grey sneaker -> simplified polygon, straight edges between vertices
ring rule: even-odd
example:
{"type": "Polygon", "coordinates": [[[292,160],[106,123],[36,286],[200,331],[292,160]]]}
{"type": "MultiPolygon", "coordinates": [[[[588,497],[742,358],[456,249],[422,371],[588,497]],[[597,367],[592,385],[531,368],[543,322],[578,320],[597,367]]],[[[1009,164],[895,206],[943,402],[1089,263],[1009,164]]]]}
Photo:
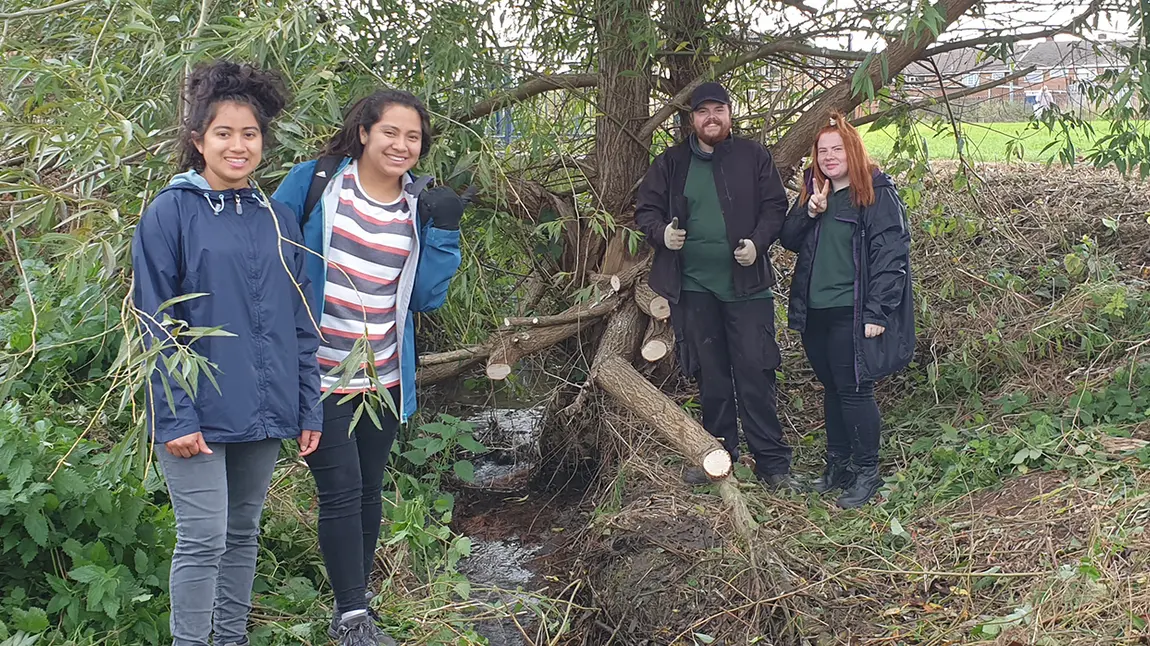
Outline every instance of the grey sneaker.
{"type": "Polygon", "coordinates": [[[336,630],[336,640],[340,646],[396,646],[395,642],[381,632],[371,619],[369,615],[365,613],[340,622],[336,630]]]}
{"type": "MultiPolygon", "coordinates": [[[[365,593],[366,609],[369,617],[373,625],[377,627],[377,632],[382,639],[382,643],[386,646],[393,644],[388,637],[379,630],[378,627],[381,622],[381,618],[377,612],[371,607],[371,602],[374,596],[370,590],[365,593]]],[[[333,615],[329,626],[328,635],[333,640],[338,640],[338,628],[340,624],[340,619],[342,614],[338,608],[334,608],[333,615]]]]}

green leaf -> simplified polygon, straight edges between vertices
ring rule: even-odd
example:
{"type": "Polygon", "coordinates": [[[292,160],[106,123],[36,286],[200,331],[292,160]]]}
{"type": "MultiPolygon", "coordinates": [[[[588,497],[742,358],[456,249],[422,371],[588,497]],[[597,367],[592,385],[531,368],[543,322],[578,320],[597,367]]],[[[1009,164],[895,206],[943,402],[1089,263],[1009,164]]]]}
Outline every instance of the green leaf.
{"type": "Polygon", "coordinates": [[[423,450],[417,449],[412,449],[401,454],[402,457],[417,466],[423,466],[427,461],[427,455],[423,450]]]}
{"type": "Polygon", "coordinates": [[[898,519],[892,516],[890,522],[891,533],[895,536],[908,539],[910,538],[909,534],[905,530],[898,519]]]}
{"type": "Polygon", "coordinates": [[[20,612],[23,614],[16,620],[15,625],[16,630],[25,632],[31,634],[37,634],[42,633],[47,630],[50,624],[47,615],[43,609],[37,607],[33,607],[20,612]]]}
{"type": "Polygon", "coordinates": [[[456,595],[462,599],[467,601],[470,597],[471,589],[470,581],[464,580],[457,583],[454,588],[456,595]]]}
{"type": "Polygon", "coordinates": [[[465,482],[470,483],[474,481],[475,473],[474,465],[469,461],[465,460],[461,460],[454,463],[453,470],[458,477],[465,482]]]}
{"type": "Polygon", "coordinates": [[[209,296],[209,293],[198,293],[189,293],[180,295],[163,302],[157,309],[157,315],[177,304],[205,296],[209,296]]]}
{"type": "Polygon", "coordinates": [[[458,437],[458,442],[460,446],[469,451],[476,454],[482,454],[488,451],[487,447],[475,439],[469,434],[460,434],[458,437]]]}
{"type": "Polygon", "coordinates": [[[41,547],[47,547],[48,541],[49,530],[46,518],[41,511],[37,511],[27,514],[24,518],[24,526],[31,538],[41,547]]]}
{"type": "Polygon", "coordinates": [[[96,565],[89,564],[74,569],[68,572],[69,577],[81,583],[89,584],[106,579],[106,571],[102,568],[96,565]]]}
{"type": "Polygon", "coordinates": [[[134,557],[134,564],[137,574],[144,575],[149,569],[149,560],[147,555],[141,548],[137,548],[134,557]]]}

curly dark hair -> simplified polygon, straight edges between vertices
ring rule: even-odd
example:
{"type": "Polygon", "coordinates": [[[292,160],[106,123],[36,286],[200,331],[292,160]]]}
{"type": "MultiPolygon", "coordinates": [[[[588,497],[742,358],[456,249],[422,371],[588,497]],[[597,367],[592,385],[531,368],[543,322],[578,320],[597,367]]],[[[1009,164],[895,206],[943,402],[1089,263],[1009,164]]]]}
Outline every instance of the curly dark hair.
{"type": "Polygon", "coordinates": [[[193,169],[200,173],[204,170],[205,160],[195,145],[203,136],[206,129],[214,119],[220,103],[231,102],[247,105],[253,110],[263,136],[265,147],[271,143],[270,122],[282,112],[288,101],[287,93],[281,76],[276,72],[260,69],[250,64],[221,60],[198,66],[188,78],[186,90],[187,107],[179,138],[179,165],[182,170],[193,169]]]}
{"type": "Polygon", "coordinates": [[[421,143],[420,158],[426,157],[432,145],[432,133],[429,113],[423,102],[417,97],[409,92],[391,89],[382,89],[360,99],[349,108],[340,131],[331,138],[322,152],[324,156],[330,155],[348,157],[358,159],[363,155],[364,147],[360,138],[360,128],[369,131],[381,120],[384,111],[395,104],[412,108],[419,115],[421,127],[421,143]]]}

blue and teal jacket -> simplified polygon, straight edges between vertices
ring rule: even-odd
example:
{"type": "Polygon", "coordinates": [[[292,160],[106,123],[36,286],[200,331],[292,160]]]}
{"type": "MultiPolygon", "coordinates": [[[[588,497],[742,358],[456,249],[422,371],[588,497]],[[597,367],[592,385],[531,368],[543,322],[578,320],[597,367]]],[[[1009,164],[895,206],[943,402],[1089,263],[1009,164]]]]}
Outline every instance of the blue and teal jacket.
{"type": "Polygon", "coordinates": [[[132,243],[133,303],[141,322],[144,345],[150,348],[158,339],[168,357],[175,349],[165,315],[194,327],[219,328],[228,335],[200,337],[190,348],[215,366],[210,369],[219,389],[202,371],[191,385],[197,392],[189,393],[169,375],[164,362],[159,361],[149,377],[147,420],[158,444],[199,431],[207,442],[236,443],[275,438],[298,438],[302,430],[321,430],[323,413],[319,405],[320,373],[316,358],[319,339],[303,295],[310,293],[298,224],[284,205],[269,200],[257,189],[215,191],[193,170],[176,176],[151,202],[137,225],[132,243]],[[191,298],[160,308],[176,297],[198,295],[191,298]]]}
{"type": "MultiPolygon", "coordinates": [[[[413,313],[431,311],[443,306],[451,280],[461,263],[460,231],[439,229],[420,221],[418,214],[418,186],[425,184],[409,174],[406,179],[404,195],[415,225],[415,244],[401,272],[396,305],[396,329],[399,348],[401,376],[400,420],[405,422],[417,409],[415,376],[417,365],[413,313]]],[[[303,226],[304,244],[310,252],[306,260],[307,274],[313,287],[312,309],[318,322],[322,316],[327,267],[326,259],[330,245],[333,222],[342,182],[329,180],[327,187],[303,226]]],[[[317,161],[299,163],[290,171],[273,195],[274,199],[287,205],[295,215],[297,222],[303,221],[303,208],[317,161]]],[[[332,177],[339,178],[352,159],[346,158],[338,166],[332,177]]]]}

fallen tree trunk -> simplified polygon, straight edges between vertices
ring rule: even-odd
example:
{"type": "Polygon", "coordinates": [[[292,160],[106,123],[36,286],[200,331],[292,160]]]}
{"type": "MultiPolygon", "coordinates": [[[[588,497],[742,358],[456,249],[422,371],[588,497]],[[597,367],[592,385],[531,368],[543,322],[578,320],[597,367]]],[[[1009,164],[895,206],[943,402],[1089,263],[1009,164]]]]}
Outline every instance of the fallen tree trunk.
{"type": "Polygon", "coordinates": [[[618,356],[608,356],[593,371],[595,383],[618,402],[646,421],[651,427],[663,435],[677,451],[695,465],[700,466],[709,477],[715,480],[723,479],[730,475],[732,467],[730,455],[713,436],[647,380],[626,361],[618,356]]]}
{"type": "Polygon", "coordinates": [[[649,362],[656,362],[666,357],[670,353],[674,343],[673,331],[667,322],[651,319],[646,332],[640,352],[643,358],[649,362]]]}
{"type": "Polygon", "coordinates": [[[515,363],[524,357],[552,346],[572,336],[584,327],[595,321],[597,317],[582,319],[574,323],[544,327],[512,334],[499,334],[491,342],[492,351],[485,372],[490,380],[502,380],[509,376],[515,363]]]}
{"type": "Polygon", "coordinates": [[[476,356],[468,359],[452,362],[419,367],[417,371],[416,382],[418,386],[428,386],[456,376],[460,374],[475,364],[481,361],[483,357],[476,356]]]}
{"type": "Polygon", "coordinates": [[[635,300],[643,312],[652,318],[660,321],[665,320],[670,317],[670,305],[666,298],[660,296],[653,291],[645,280],[640,280],[635,287],[635,300]]]}
{"type": "Polygon", "coordinates": [[[618,311],[610,317],[608,321],[592,363],[592,368],[602,363],[607,357],[616,356],[628,359],[633,356],[644,328],[645,317],[632,299],[628,299],[618,311]]]}
{"type": "Polygon", "coordinates": [[[613,311],[626,296],[615,293],[612,293],[598,300],[588,303],[581,304],[555,315],[528,317],[506,317],[503,322],[505,328],[521,326],[543,327],[577,322],[584,319],[601,317],[613,311]]]}
{"type": "Polygon", "coordinates": [[[490,348],[485,345],[477,345],[452,351],[420,355],[419,360],[420,367],[428,367],[443,364],[470,360],[472,363],[490,356],[490,348]]]}

